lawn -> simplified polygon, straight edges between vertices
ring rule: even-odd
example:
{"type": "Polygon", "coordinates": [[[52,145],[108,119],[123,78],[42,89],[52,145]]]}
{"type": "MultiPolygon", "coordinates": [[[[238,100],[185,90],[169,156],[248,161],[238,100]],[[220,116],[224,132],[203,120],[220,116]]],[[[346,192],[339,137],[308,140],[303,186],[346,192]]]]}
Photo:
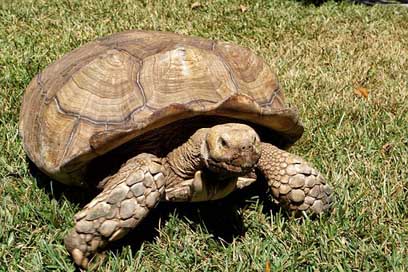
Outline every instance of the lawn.
{"type": "Polygon", "coordinates": [[[63,187],[52,181],[38,182],[30,172],[18,132],[19,107],[25,87],[40,70],[74,48],[101,36],[128,29],[161,30],[233,42],[250,48],[265,59],[276,72],[289,102],[297,107],[306,129],[302,139],[290,149],[313,163],[327,178],[334,189],[336,200],[332,213],[314,220],[294,218],[271,206],[269,198],[254,189],[236,193],[221,202],[189,205],[161,205],[127,238],[93,259],[90,269],[103,271],[408,271],[408,8],[389,6],[373,6],[353,5],[347,2],[327,2],[319,6],[310,5],[303,1],[202,1],[198,4],[182,1],[150,1],[66,0],[19,1],[3,0],[0,5],[0,271],[74,271],[75,267],[63,244],[63,237],[73,225],[73,216],[84,203],[85,193],[63,187]]]}

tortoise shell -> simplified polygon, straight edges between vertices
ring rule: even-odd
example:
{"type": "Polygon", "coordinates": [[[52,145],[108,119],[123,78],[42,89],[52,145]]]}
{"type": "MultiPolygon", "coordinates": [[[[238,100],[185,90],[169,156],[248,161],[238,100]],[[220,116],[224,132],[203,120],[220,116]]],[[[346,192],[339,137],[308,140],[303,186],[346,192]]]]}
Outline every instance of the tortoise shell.
{"type": "MultiPolygon", "coordinates": [[[[195,123],[196,127],[205,126],[196,117],[228,118],[250,123],[268,129],[267,134],[275,135],[282,146],[289,145],[296,141],[302,134],[303,128],[298,119],[297,111],[285,106],[284,98],[275,76],[263,60],[247,49],[229,43],[160,32],[129,31],[108,36],[86,44],[62,57],[38,74],[30,83],[25,92],[22,104],[19,127],[25,149],[29,157],[39,169],[59,181],[67,184],[78,185],[84,182],[84,170],[94,159],[136,139],[143,139],[143,136],[167,126],[167,132],[174,122],[182,120],[180,126],[173,126],[179,130],[176,135],[188,135],[190,131],[183,131],[190,123],[195,123]]],[[[146,141],[136,141],[136,145],[142,151],[146,141]]]]}

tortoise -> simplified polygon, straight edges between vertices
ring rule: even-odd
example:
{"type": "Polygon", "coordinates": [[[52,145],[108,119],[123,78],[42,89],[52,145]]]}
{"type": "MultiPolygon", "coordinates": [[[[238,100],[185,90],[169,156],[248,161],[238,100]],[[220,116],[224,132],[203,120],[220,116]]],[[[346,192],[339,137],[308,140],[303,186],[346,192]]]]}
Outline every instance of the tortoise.
{"type": "Polygon", "coordinates": [[[269,187],[274,200],[287,210],[296,213],[320,214],[329,210],[332,202],[332,190],[322,175],[303,159],[284,150],[300,138],[304,130],[296,109],[287,106],[275,75],[264,61],[248,49],[230,43],[170,33],[132,30],[115,34],[90,42],[67,54],[36,75],[25,91],[21,109],[19,129],[24,148],[30,160],[43,172],[53,179],[67,185],[95,188],[100,193],[75,216],[75,225],[65,238],[65,245],[77,266],[86,267],[90,257],[110,242],[124,237],[128,231],[136,227],[160,201],[190,202],[216,200],[253,183],[260,174],[269,187]]]}

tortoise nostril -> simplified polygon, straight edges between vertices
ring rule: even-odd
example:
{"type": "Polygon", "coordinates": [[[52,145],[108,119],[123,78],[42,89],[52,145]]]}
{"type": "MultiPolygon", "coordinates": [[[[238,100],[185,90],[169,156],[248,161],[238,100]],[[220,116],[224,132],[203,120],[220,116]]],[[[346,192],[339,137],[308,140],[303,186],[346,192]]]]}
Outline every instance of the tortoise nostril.
{"type": "Polygon", "coordinates": [[[244,145],[240,148],[245,151],[245,150],[249,150],[252,149],[253,145],[244,145]]]}

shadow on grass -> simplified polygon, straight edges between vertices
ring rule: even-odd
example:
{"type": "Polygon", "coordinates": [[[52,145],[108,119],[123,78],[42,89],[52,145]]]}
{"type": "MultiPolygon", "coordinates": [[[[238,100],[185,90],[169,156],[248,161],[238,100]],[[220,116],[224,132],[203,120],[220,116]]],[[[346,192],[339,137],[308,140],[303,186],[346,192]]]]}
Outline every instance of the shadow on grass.
{"type": "Polygon", "coordinates": [[[81,188],[69,186],[53,180],[38,169],[32,161],[28,158],[25,158],[28,164],[28,168],[30,173],[35,180],[37,185],[40,189],[43,189],[50,199],[54,199],[60,201],[64,196],[69,202],[79,204],[81,208],[86,205],[90,200],[94,198],[98,192],[94,189],[90,188],[81,188]]]}
{"type": "MultiPolygon", "coordinates": [[[[229,244],[235,239],[243,236],[246,230],[241,216],[239,210],[250,205],[247,200],[255,197],[259,199],[263,206],[263,212],[268,215],[272,212],[277,212],[280,208],[272,203],[265,180],[259,179],[258,181],[246,188],[237,191],[222,200],[197,203],[178,203],[162,202],[154,209],[149,214],[135,229],[129,232],[126,238],[112,243],[106,249],[118,254],[122,251],[124,246],[130,246],[133,252],[137,252],[140,249],[143,242],[153,242],[158,235],[158,231],[160,224],[164,224],[173,214],[180,218],[185,218],[193,229],[200,224],[212,235],[214,240],[222,244],[223,243],[229,244]]],[[[64,198],[71,202],[79,205],[83,207],[97,195],[98,191],[92,188],[87,189],[72,187],[53,181],[43,173],[28,159],[29,165],[29,170],[31,174],[35,179],[38,187],[42,189],[46,192],[50,199],[62,200],[64,198]]]]}
{"type": "Polygon", "coordinates": [[[271,201],[266,183],[259,180],[245,189],[236,191],[224,199],[213,201],[194,203],[176,203],[162,202],[153,210],[149,214],[137,227],[128,234],[126,239],[117,241],[110,246],[110,250],[121,252],[124,246],[130,245],[133,252],[137,252],[140,248],[143,242],[152,242],[158,235],[158,229],[160,225],[165,223],[173,213],[179,218],[184,218],[189,222],[192,229],[199,225],[204,227],[213,237],[214,241],[224,244],[229,244],[235,239],[243,236],[246,231],[241,215],[239,214],[239,210],[250,205],[247,200],[253,197],[258,197],[263,206],[263,212],[269,216],[271,209],[273,213],[279,212],[279,207],[271,201]]]}

